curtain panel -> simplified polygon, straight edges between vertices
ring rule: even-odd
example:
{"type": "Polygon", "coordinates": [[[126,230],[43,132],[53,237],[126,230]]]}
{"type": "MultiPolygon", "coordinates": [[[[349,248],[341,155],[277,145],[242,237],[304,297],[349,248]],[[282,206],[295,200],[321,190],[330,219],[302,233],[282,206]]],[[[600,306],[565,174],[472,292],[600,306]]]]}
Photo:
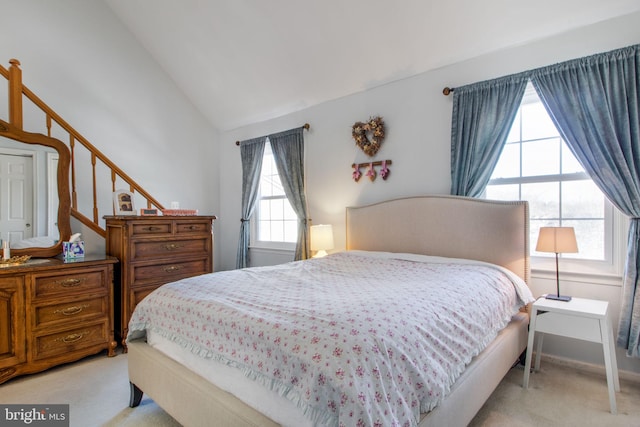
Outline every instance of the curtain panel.
{"type": "Polygon", "coordinates": [[[523,96],[528,80],[527,74],[506,77],[455,88],[453,100],[451,140],[451,195],[479,197],[483,192],[497,163],[523,96]]]}
{"type": "Polygon", "coordinates": [[[634,45],[505,77],[456,88],[453,101],[451,162],[452,194],[477,197],[483,192],[497,162],[528,80],[532,82],[551,118],[573,153],[596,184],[616,207],[631,218],[623,284],[623,297],[617,342],[618,346],[625,348],[628,356],[640,358],[640,103],[640,45],[634,45]]]}
{"type": "Polygon", "coordinates": [[[246,268],[249,264],[248,255],[248,251],[250,240],[250,220],[255,208],[259,187],[266,137],[261,137],[243,141],[240,144],[240,151],[242,166],[242,189],[241,224],[236,263],[236,268],[246,268]]]}
{"type": "Polygon", "coordinates": [[[303,133],[304,127],[269,135],[270,142],[276,165],[285,193],[298,219],[297,238],[294,260],[301,260],[309,258],[310,251],[309,240],[309,229],[307,225],[308,212],[306,198],[304,168],[304,142],[303,133]]]}
{"type": "Polygon", "coordinates": [[[640,357],[640,252],[640,45],[628,47],[534,70],[531,74],[532,82],[553,121],[570,148],[595,183],[616,207],[631,218],[627,256],[623,281],[623,297],[617,344],[627,350],[627,356],[640,357]]]}

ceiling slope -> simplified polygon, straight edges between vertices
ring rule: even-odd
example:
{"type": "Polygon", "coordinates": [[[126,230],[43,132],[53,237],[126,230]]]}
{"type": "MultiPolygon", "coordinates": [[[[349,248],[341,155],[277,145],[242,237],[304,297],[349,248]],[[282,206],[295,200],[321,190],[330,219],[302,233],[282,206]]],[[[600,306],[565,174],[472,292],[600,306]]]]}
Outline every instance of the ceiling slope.
{"type": "Polygon", "coordinates": [[[640,10],[639,0],[548,0],[526,1],[498,0],[203,0],[104,0],[192,102],[215,127],[223,131],[287,114],[310,106],[497,50],[558,34],[569,30],[640,10]]]}

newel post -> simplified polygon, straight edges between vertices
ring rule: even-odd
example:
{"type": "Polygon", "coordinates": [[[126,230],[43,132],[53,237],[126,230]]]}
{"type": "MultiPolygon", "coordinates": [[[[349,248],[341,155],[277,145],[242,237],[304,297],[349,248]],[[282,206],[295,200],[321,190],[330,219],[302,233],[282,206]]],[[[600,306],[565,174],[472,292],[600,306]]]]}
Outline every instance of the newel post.
{"type": "Polygon", "coordinates": [[[9,76],[9,91],[8,95],[9,103],[9,122],[13,125],[22,130],[23,125],[22,108],[22,73],[20,67],[20,62],[16,59],[10,59],[9,76]]]}

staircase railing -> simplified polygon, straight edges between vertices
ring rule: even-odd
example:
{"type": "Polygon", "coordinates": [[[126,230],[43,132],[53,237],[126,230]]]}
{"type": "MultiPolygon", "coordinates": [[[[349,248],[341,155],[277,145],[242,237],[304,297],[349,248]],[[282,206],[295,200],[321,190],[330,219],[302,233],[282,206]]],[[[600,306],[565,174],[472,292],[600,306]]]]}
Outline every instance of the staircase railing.
{"type": "Polygon", "coordinates": [[[100,221],[101,215],[111,214],[112,212],[100,213],[100,206],[111,205],[113,192],[124,183],[138,198],[142,198],[148,208],[165,209],[162,205],[121,169],[71,126],[22,83],[22,73],[19,60],[11,59],[8,71],[0,64],[0,72],[9,82],[9,122],[23,131],[23,98],[27,99],[45,114],[45,121],[46,135],[52,137],[52,124],[58,125],[61,131],[68,136],[68,144],[71,154],[70,176],[71,206],[71,215],[83,224],[103,237],[107,234],[100,221]],[[78,202],[78,188],[76,184],[82,178],[77,175],[79,171],[83,171],[91,170],[91,194],[92,200],[90,213],[83,212],[78,202]],[[108,185],[98,185],[97,170],[105,168],[110,172],[111,192],[101,190],[108,185]],[[90,168],[80,168],[76,163],[82,150],[86,151],[91,164],[90,168]]]}

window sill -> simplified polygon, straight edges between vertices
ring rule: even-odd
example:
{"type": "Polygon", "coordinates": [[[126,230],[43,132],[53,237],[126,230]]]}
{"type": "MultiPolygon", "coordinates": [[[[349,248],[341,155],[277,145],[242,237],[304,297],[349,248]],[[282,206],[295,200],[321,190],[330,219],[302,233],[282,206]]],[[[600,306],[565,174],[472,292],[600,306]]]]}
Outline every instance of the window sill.
{"type": "MultiPolygon", "coordinates": [[[[567,272],[560,269],[560,280],[562,281],[582,283],[589,283],[608,286],[622,287],[622,277],[616,274],[600,273],[597,274],[593,273],[585,273],[567,272]]],[[[556,274],[555,270],[539,269],[532,269],[531,275],[532,279],[546,279],[556,281],[556,274]]]]}
{"type": "Polygon", "coordinates": [[[249,246],[249,250],[252,250],[258,252],[269,253],[288,254],[292,254],[295,252],[295,248],[279,248],[255,245],[253,246],[249,246]]]}

